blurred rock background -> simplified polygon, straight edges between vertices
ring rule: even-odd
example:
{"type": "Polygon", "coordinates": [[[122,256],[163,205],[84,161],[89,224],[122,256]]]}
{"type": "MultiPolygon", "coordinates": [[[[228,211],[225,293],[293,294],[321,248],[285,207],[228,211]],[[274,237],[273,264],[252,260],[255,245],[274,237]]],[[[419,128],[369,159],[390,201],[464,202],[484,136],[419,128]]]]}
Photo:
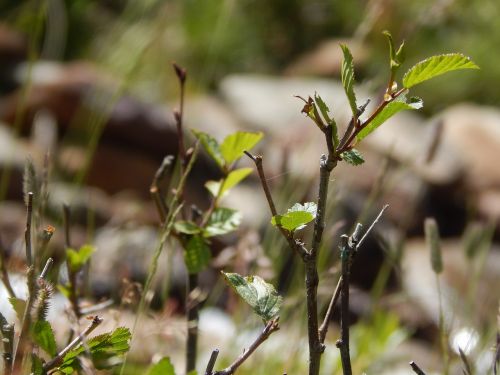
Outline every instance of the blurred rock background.
{"type": "MultiPolygon", "coordinates": [[[[6,1],[0,3],[0,238],[14,271],[22,271],[24,212],[22,178],[26,159],[31,158],[41,172],[48,154],[50,196],[46,222],[60,227],[62,203],[71,204],[75,246],[89,241],[99,248],[90,287],[94,299],[109,295],[119,300],[124,280],[143,281],[157,237],[158,217],[148,193],[152,178],[164,157],[177,153],[177,137],[172,112],[178,105],[178,88],[170,63],[175,60],[189,71],[185,126],[209,132],[218,139],[237,130],[263,130],[265,137],[257,152],[264,154],[267,176],[282,211],[296,201],[314,200],[322,136],[301,112],[302,104],[294,95],[308,96],[318,92],[328,103],[338,124],[347,124],[350,112],[340,83],[341,43],[348,44],[354,55],[358,84],[356,91],[359,101],[380,99],[388,75],[387,48],[380,32],[388,28],[397,40],[407,40],[407,67],[432,54],[457,51],[469,56],[482,68],[477,72],[454,73],[418,87],[414,93],[424,98],[424,111],[398,114],[364,141],[360,148],[367,162],[360,167],[342,165],[335,170],[320,289],[325,305],[337,274],[337,237],[358,220],[369,222],[385,202],[390,205],[383,220],[355,262],[352,313],[359,323],[374,321],[378,307],[386,313],[372,334],[380,338],[380,353],[371,353],[378,362],[358,356],[358,370],[392,374],[410,372],[400,364],[412,358],[428,369],[441,370],[437,331],[438,311],[435,280],[423,234],[423,220],[430,215],[437,219],[443,240],[445,267],[442,287],[451,348],[468,346],[480,374],[491,365],[500,291],[500,170],[497,164],[500,159],[500,49],[500,9],[495,0],[444,0],[409,3],[401,0],[341,1],[314,0],[94,1],[6,1]]],[[[244,224],[239,233],[218,244],[213,267],[260,274],[279,286],[290,308],[282,319],[284,326],[304,311],[292,307],[300,301],[301,269],[268,224],[269,212],[255,175],[228,196],[226,203],[243,211],[244,224]]],[[[149,324],[171,319],[173,330],[156,334],[180,336],[176,314],[181,312],[185,271],[180,257],[171,246],[161,268],[156,306],[158,313],[149,324]]],[[[208,296],[204,352],[210,353],[211,336],[223,331],[234,332],[234,324],[250,327],[226,293],[208,296]]],[[[188,185],[189,200],[202,207],[208,205],[204,182],[217,177],[217,170],[206,155],[201,155],[188,185]]],[[[223,289],[214,271],[203,276],[206,291],[223,289]]],[[[57,230],[52,252],[62,254],[63,230],[57,230]]],[[[325,362],[325,370],[336,371],[334,347],[325,362]]],[[[453,373],[460,373],[460,361],[454,362],[453,373]]],[[[291,373],[295,364],[287,361],[284,365],[291,373]]],[[[179,350],[173,344],[166,352],[179,350]]]]}

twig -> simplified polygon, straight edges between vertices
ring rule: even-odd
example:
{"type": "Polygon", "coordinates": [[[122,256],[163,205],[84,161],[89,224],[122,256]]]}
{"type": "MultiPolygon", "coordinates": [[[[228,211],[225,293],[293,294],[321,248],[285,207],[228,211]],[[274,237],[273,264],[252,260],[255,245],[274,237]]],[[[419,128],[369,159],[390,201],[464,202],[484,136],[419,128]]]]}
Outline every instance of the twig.
{"type": "Polygon", "coordinates": [[[71,224],[70,219],[71,221],[71,215],[70,208],[68,204],[64,203],[63,206],[63,217],[65,241],[65,247],[67,248],[71,248],[71,244],[70,231],[71,224]]]}
{"type": "Polygon", "coordinates": [[[241,354],[230,366],[223,370],[214,372],[213,375],[232,375],[236,371],[238,367],[242,365],[247,358],[265,341],[269,338],[270,335],[279,329],[279,318],[275,318],[267,323],[264,329],[261,333],[248,349],[241,354]]]}
{"type": "Polygon", "coordinates": [[[459,347],[459,351],[460,357],[464,365],[465,369],[465,375],[473,375],[473,373],[472,368],[466,355],[463,350],[459,347]]]}
{"type": "Polygon", "coordinates": [[[47,274],[50,269],[50,268],[53,264],[53,258],[48,258],[44,267],[42,271],[39,276],[39,280],[40,279],[44,280],[47,274]]]}
{"type": "Polygon", "coordinates": [[[16,296],[13,288],[10,282],[9,274],[8,273],[6,264],[7,260],[7,255],[6,257],[7,252],[0,238],[0,276],[1,280],[5,287],[8,294],[10,298],[16,298],[16,296]]]}
{"type": "MultiPolygon", "coordinates": [[[[69,288],[69,298],[72,309],[77,319],[78,320],[82,315],[79,306],[78,285],[77,287],[78,276],[78,272],[74,272],[71,267],[69,262],[67,260],[66,263],[68,276],[69,288]]],[[[71,248],[71,239],[70,235],[71,219],[71,213],[70,208],[68,204],[63,204],[63,217],[65,232],[65,242],[66,250],[71,248]]]]}
{"type": "Polygon", "coordinates": [[[364,234],[357,244],[355,249],[356,251],[357,252],[364,241],[373,229],[376,224],[378,223],[384,212],[389,206],[388,204],[385,204],[379,213],[370,226],[364,234]]]}
{"type": "Polygon", "coordinates": [[[183,126],[184,99],[185,95],[185,83],[187,76],[186,70],[175,63],[173,63],[173,66],[179,81],[180,87],[180,106],[179,110],[174,111],[174,115],[176,122],[178,137],[178,151],[181,161],[181,174],[187,163],[186,156],[186,152],[184,143],[183,126]]]}
{"type": "Polygon", "coordinates": [[[168,213],[168,208],[165,201],[163,197],[163,192],[159,185],[161,181],[173,164],[173,156],[167,155],[163,160],[160,166],[157,170],[154,177],[150,187],[150,193],[156,205],[158,212],[160,216],[161,223],[165,223],[164,222],[168,213]]]}
{"type": "Polygon", "coordinates": [[[213,373],[213,369],[215,365],[219,352],[219,351],[220,350],[216,349],[212,351],[210,358],[205,371],[205,375],[212,375],[213,373]]]}
{"type": "MultiPolygon", "coordinates": [[[[243,152],[253,161],[256,166],[261,184],[265,194],[272,216],[276,216],[278,214],[270,191],[265,174],[263,167],[263,157],[259,155],[253,155],[247,151],[243,152]]],[[[294,251],[304,260],[309,252],[301,241],[294,239],[290,233],[280,226],[277,227],[281,233],[286,240],[290,248],[294,251]]]]}
{"type": "Polygon", "coordinates": [[[409,363],[413,371],[418,375],[426,375],[424,371],[413,361],[412,361],[409,363]]]}
{"type": "Polygon", "coordinates": [[[101,324],[103,320],[97,316],[94,316],[89,326],[80,334],[76,337],[63,349],[52,359],[46,363],[43,367],[44,371],[48,371],[56,367],[61,364],[66,354],[72,350],[84,340],[88,337],[87,336],[101,324]]]}
{"type": "Polygon", "coordinates": [[[13,359],[14,345],[14,325],[8,323],[4,316],[0,312],[0,330],[2,334],[3,350],[2,356],[3,358],[5,375],[10,375],[12,372],[13,359]]]}
{"type": "Polygon", "coordinates": [[[95,313],[113,305],[115,303],[114,302],[111,298],[100,303],[87,307],[81,307],[80,312],[81,310],[82,315],[87,315],[95,313]]]}
{"type": "Polygon", "coordinates": [[[323,321],[319,329],[319,334],[320,341],[323,345],[326,337],[326,335],[328,330],[329,322],[333,313],[334,308],[340,296],[340,292],[342,283],[342,275],[338,281],[334,292],[331,299],[326,313],[323,321]]]}

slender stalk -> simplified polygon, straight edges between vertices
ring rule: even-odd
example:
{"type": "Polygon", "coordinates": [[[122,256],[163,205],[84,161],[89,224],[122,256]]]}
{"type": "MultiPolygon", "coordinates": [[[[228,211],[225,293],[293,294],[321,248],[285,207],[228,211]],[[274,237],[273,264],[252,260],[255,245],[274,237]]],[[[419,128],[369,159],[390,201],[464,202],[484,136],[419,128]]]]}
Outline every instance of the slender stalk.
{"type": "Polygon", "coordinates": [[[86,339],[91,332],[93,331],[102,323],[103,319],[99,318],[98,316],[94,316],[89,326],[80,334],[76,337],[63,349],[52,359],[46,363],[43,367],[44,371],[48,372],[61,364],[66,354],[69,352],[86,339]]]}
{"type": "Polygon", "coordinates": [[[232,375],[245,361],[262,343],[268,339],[271,334],[279,330],[279,322],[278,317],[268,322],[262,332],[246,351],[245,351],[229,366],[226,369],[212,373],[214,375],[232,375]]]}
{"type": "Polygon", "coordinates": [[[33,192],[28,192],[27,213],[26,223],[25,230],[25,245],[26,259],[28,267],[30,267],[33,265],[33,261],[31,233],[32,220],[33,208],[33,192]]]}
{"type": "Polygon", "coordinates": [[[219,351],[220,350],[216,349],[212,351],[210,358],[205,371],[205,375],[212,375],[213,371],[219,352],[219,351]]]}
{"type": "Polygon", "coordinates": [[[4,363],[4,367],[5,375],[9,375],[12,374],[13,359],[14,345],[14,325],[8,323],[4,316],[0,312],[0,332],[2,333],[3,351],[2,355],[4,363]]]}
{"type": "Polygon", "coordinates": [[[186,313],[188,330],[187,328],[186,359],[186,373],[188,373],[196,368],[198,332],[199,312],[199,302],[196,296],[199,287],[198,282],[198,273],[194,274],[189,274],[188,280],[186,300],[186,313]]]}
{"type": "Polygon", "coordinates": [[[323,345],[324,343],[329,326],[329,322],[333,313],[334,308],[337,303],[340,296],[341,287],[342,283],[342,275],[338,281],[336,287],[332,296],[323,321],[319,329],[319,334],[320,341],[323,345]]]}
{"type": "Polygon", "coordinates": [[[13,288],[10,282],[10,280],[7,269],[7,252],[4,246],[2,241],[0,239],[0,278],[5,287],[6,290],[10,298],[15,298],[16,296],[13,288]]]}
{"type": "MultiPolygon", "coordinates": [[[[78,320],[82,316],[79,305],[78,277],[78,272],[74,272],[71,268],[69,262],[66,261],[67,271],[68,275],[69,293],[69,298],[73,312],[78,320]]],[[[71,248],[71,239],[70,235],[71,219],[71,213],[70,208],[68,204],[63,204],[63,216],[65,235],[65,243],[66,249],[71,248]]]]}

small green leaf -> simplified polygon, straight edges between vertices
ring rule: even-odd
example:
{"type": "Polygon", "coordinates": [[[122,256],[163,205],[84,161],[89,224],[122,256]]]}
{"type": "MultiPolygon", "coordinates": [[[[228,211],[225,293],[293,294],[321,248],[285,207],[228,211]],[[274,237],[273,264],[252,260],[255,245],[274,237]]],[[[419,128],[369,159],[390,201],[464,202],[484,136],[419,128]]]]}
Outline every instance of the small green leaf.
{"type": "Polygon", "coordinates": [[[395,100],[386,105],[383,110],[379,112],[377,116],[358,133],[357,138],[358,143],[369,134],[375,130],[386,121],[397,113],[403,110],[414,110],[419,109],[423,107],[423,101],[417,97],[412,97],[407,103],[405,95],[401,95],[395,100]]]}
{"type": "Polygon", "coordinates": [[[91,256],[95,251],[94,247],[90,245],[84,245],[77,251],[68,247],[66,251],[67,261],[72,272],[76,272],[80,270],[89,260],[91,256]]]}
{"type": "Polygon", "coordinates": [[[213,181],[206,181],[205,186],[214,197],[221,197],[245,178],[252,172],[252,168],[242,168],[231,171],[228,175],[225,180],[213,181]],[[222,191],[220,191],[221,187],[221,183],[222,184],[222,191]]]}
{"type": "Polygon", "coordinates": [[[354,117],[357,115],[357,107],[356,98],[354,90],[354,84],[355,80],[353,59],[352,55],[350,51],[346,45],[340,44],[342,49],[344,57],[341,69],[341,77],[343,86],[351,108],[354,117]]]}
{"type": "Polygon", "coordinates": [[[364,160],[362,156],[359,151],[353,148],[352,150],[346,151],[341,154],[342,159],[348,163],[355,166],[364,163],[364,160]]]}
{"type": "Polygon", "coordinates": [[[390,59],[390,65],[391,71],[394,78],[394,75],[403,62],[404,60],[404,42],[401,44],[397,51],[396,51],[394,43],[392,36],[389,31],[384,31],[383,34],[387,37],[389,45],[390,59]]]}
{"type": "Polygon", "coordinates": [[[320,96],[315,94],[314,99],[318,106],[320,110],[322,115],[327,123],[332,127],[332,135],[333,143],[336,148],[339,142],[337,125],[333,117],[331,119],[329,115],[330,110],[326,104],[320,96]]]}
{"type": "Polygon", "coordinates": [[[175,371],[173,365],[168,357],[163,357],[159,362],[155,364],[149,369],[148,374],[149,375],[175,375],[175,371]]]}
{"type": "Polygon", "coordinates": [[[31,357],[31,363],[32,361],[31,368],[31,375],[42,375],[45,373],[43,367],[43,363],[41,359],[41,358],[34,354],[32,354],[31,357]]]}
{"type": "Polygon", "coordinates": [[[50,323],[44,320],[40,320],[32,324],[31,330],[32,337],[35,343],[43,349],[47,353],[53,358],[57,353],[57,348],[55,339],[53,331],[50,323]]]}
{"type": "Polygon", "coordinates": [[[404,75],[403,84],[405,88],[409,88],[427,80],[451,71],[463,69],[480,69],[469,57],[456,53],[451,54],[437,55],[426,59],[416,64],[404,75]]]}
{"type": "Polygon", "coordinates": [[[241,298],[250,305],[257,315],[259,315],[266,323],[278,315],[282,304],[282,297],[278,295],[274,287],[258,276],[253,276],[243,277],[236,273],[226,273],[222,272],[230,286],[239,294],[241,298]]]}
{"type": "Polygon", "coordinates": [[[200,141],[207,152],[222,170],[225,165],[224,159],[221,153],[220,147],[217,141],[213,137],[206,133],[200,131],[192,130],[192,131],[196,138],[200,141]]]}
{"type": "Polygon", "coordinates": [[[175,229],[178,233],[189,234],[196,234],[201,233],[201,228],[197,226],[194,222],[188,221],[178,221],[174,223],[174,227],[175,229]]]}
{"type": "Polygon", "coordinates": [[[187,270],[190,274],[194,274],[198,273],[204,269],[209,263],[211,258],[211,254],[210,249],[205,241],[205,239],[200,236],[195,235],[188,242],[184,254],[184,258],[187,270]]]}
{"type": "Polygon", "coordinates": [[[312,221],[316,216],[317,205],[312,202],[308,202],[303,205],[296,203],[293,207],[288,210],[286,214],[282,215],[276,215],[271,219],[271,223],[275,226],[279,226],[287,230],[292,232],[304,228],[306,224],[312,221]]]}
{"type": "Polygon", "coordinates": [[[104,369],[119,364],[116,360],[110,361],[111,358],[121,356],[127,352],[130,347],[129,343],[131,338],[131,334],[128,328],[120,327],[111,332],[105,333],[91,338],[85,342],[85,346],[81,345],[70,351],[63,357],[63,362],[58,370],[64,372],[62,373],[70,374],[81,367],[79,363],[78,356],[86,351],[90,352],[94,365],[98,369],[104,369]]]}
{"type": "Polygon", "coordinates": [[[227,208],[221,207],[216,209],[215,209],[207,223],[204,233],[204,237],[209,237],[226,234],[233,231],[237,229],[241,221],[241,215],[238,211],[227,208]]]}
{"type": "Polygon", "coordinates": [[[13,297],[8,297],[9,302],[13,308],[19,321],[22,322],[23,320],[26,307],[26,301],[22,299],[13,297]]]}
{"type": "Polygon", "coordinates": [[[261,132],[251,133],[253,132],[244,132],[238,131],[226,137],[220,145],[220,149],[222,156],[227,164],[230,164],[238,159],[242,156],[244,151],[252,149],[263,137],[263,133],[261,132]]]}

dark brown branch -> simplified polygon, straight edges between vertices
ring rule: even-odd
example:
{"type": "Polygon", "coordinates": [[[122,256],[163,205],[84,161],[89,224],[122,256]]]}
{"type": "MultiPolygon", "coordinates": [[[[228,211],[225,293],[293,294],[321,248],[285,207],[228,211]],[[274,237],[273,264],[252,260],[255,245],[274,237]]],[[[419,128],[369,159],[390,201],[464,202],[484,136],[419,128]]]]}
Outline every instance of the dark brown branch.
{"type": "Polygon", "coordinates": [[[420,367],[413,361],[412,361],[409,363],[413,371],[418,375],[426,375],[424,371],[420,369],[420,367]]]}
{"type": "Polygon", "coordinates": [[[33,265],[32,243],[31,236],[32,215],[33,211],[33,192],[28,192],[27,214],[25,230],[25,236],[26,256],[26,260],[29,268],[33,265]]]}
{"type": "Polygon", "coordinates": [[[8,323],[4,316],[0,312],[0,331],[2,334],[3,350],[2,355],[4,363],[4,367],[5,375],[8,375],[12,374],[13,355],[14,349],[14,325],[8,323]]]}
{"type": "Polygon", "coordinates": [[[174,116],[176,121],[178,140],[178,154],[180,158],[181,174],[187,164],[186,150],[184,142],[183,125],[184,106],[185,88],[185,83],[187,76],[186,70],[175,63],[173,63],[173,66],[179,81],[180,87],[180,107],[178,111],[176,109],[174,112],[174,116]]]}
{"type": "Polygon", "coordinates": [[[16,297],[14,290],[10,282],[10,280],[7,268],[7,252],[3,244],[3,240],[2,242],[0,238],[0,278],[5,287],[9,297],[14,298],[16,297]]]}
{"type": "MultiPolygon", "coordinates": [[[[263,160],[262,156],[258,155],[253,155],[247,151],[243,152],[255,163],[261,183],[263,189],[271,212],[272,216],[278,215],[270,190],[267,181],[263,167],[263,160]]],[[[290,232],[278,225],[278,228],[292,250],[298,253],[299,256],[304,260],[309,252],[305,247],[303,243],[299,240],[295,240],[290,232]]]]}
{"type": "Polygon", "coordinates": [[[340,277],[337,283],[336,287],[332,296],[323,321],[319,329],[319,334],[320,341],[323,345],[324,343],[329,326],[329,322],[333,313],[334,308],[337,303],[340,296],[340,292],[342,283],[342,277],[340,277]]]}
{"type": "Polygon", "coordinates": [[[212,375],[213,373],[213,369],[215,365],[219,352],[219,351],[220,350],[216,349],[212,351],[210,358],[205,371],[205,375],[212,375]]]}
{"type": "Polygon", "coordinates": [[[213,375],[232,375],[244,362],[262,343],[268,339],[271,334],[279,330],[279,318],[275,318],[267,323],[264,329],[261,333],[248,349],[241,354],[230,366],[223,370],[214,372],[213,375]]]}
{"type": "Polygon", "coordinates": [[[89,326],[80,334],[74,339],[63,349],[52,359],[46,363],[43,367],[44,371],[48,371],[53,369],[61,364],[66,354],[77,346],[87,338],[89,334],[93,331],[101,324],[103,320],[97,316],[94,316],[89,326]]]}
{"type": "Polygon", "coordinates": [[[198,274],[189,274],[187,286],[186,303],[187,331],[186,354],[186,373],[188,373],[196,368],[196,367],[198,332],[199,312],[199,302],[197,298],[197,292],[199,288],[198,281],[198,274]]]}

